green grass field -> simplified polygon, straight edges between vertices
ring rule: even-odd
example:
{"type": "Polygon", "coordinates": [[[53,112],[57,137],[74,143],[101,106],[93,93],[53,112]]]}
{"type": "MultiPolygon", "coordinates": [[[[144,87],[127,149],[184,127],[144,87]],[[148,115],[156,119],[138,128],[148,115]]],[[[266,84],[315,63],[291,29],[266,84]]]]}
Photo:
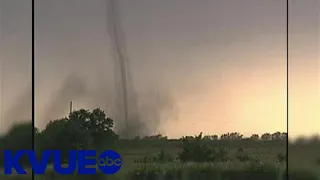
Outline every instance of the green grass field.
{"type": "MultiPolygon", "coordinates": [[[[279,161],[279,154],[286,153],[286,148],[285,143],[274,141],[209,141],[210,146],[220,147],[221,146],[226,147],[228,154],[228,160],[223,162],[205,163],[182,163],[176,159],[183,146],[180,141],[154,140],[148,141],[120,141],[114,149],[121,154],[123,161],[123,165],[120,171],[115,175],[77,176],[63,176],[52,173],[52,167],[48,167],[46,174],[36,176],[37,179],[50,180],[71,180],[75,179],[104,180],[112,179],[113,180],[158,180],[162,179],[183,180],[195,179],[199,180],[214,179],[231,180],[235,179],[239,180],[244,179],[248,180],[253,179],[261,180],[266,179],[281,179],[286,168],[286,161],[279,161]],[[161,162],[151,160],[159,155],[162,150],[172,160],[168,161],[165,160],[161,162]],[[245,153],[249,155],[249,159],[241,160],[237,159],[237,152],[241,147],[245,153]]],[[[319,179],[320,175],[320,169],[319,156],[320,145],[291,145],[289,148],[289,173],[292,174],[290,179],[310,179],[319,179]]],[[[31,179],[30,175],[21,176],[13,175],[11,177],[2,175],[1,180],[24,180],[31,179]]]]}

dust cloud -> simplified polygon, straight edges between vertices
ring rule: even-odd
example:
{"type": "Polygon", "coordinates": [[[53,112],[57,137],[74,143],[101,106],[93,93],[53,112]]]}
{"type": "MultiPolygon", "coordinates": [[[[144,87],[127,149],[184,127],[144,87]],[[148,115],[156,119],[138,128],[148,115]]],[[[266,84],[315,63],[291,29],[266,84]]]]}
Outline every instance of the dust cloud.
{"type": "MultiPolygon", "coordinates": [[[[142,80],[138,77],[141,70],[137,69],[131,69],[129,63],[134,66],[141,64],[135,59],[130,59],[130,54],[126,54],[124,37],[120,29],[116,29],[119,34],[116,39],[120,39],[121,44],[112,44],[113,48],[120,47],[125,64],[126,87],[123,87],[123,72],[121,72],[121,67],[119,63],[119,51],[113,49],[110,53],[114,53],[112,59],[106,57],[104,61],[109,62],[108,66],[113,66],[112,70],[99,66],[89,69],[88,66],[92,67],[94,63],[88,64],[79,71],[72,71],[63,77],[61,77],[63,67],[60,66],[57,72],[61,72],[56,80],[59,81],[63,78],[61,86],[55,81],[45,80],[46,75],[50,74],[51,70],[46,71],[47,74],[39,78],[47,84],[44,89],[51,92],[47,93],[41,90],[43,86],[42,82],[36,83],[35,92],[36,119],[35,119],[37,127],[43,129],[50,120],[58,119],[67,116],[69,111],[69,102],[73,102],[74,109],[81,109],[79,108],[91,109],[99,107],[105,111],[107,115],[115,120],[115,130],[123,137],[133,137],[137,135],[145,135],[159,133],[160,126],[171,117],[177,114],[176,103],[172,90],[165,84],[161,84],[162,79],[156,77],[152,74],[148,74],[149,77],[142,80]],[[127,119],[125,116],[126,113],[125,106],[127,110],[127,119]],[[126,99],[124,102],[124,94],[126,94],[126,99]],[[105,73],[110,70],[111,74],[105,73]],[[42,93],[46,94],[43,98],[42,93]],[[92,69],[95,69],[91,72],[88,72],[92,69]]],[[[27,117],[31,117],[31,86],[27,91],[20,95],[17,101],[16,105],[11,105],[8,110],[4,113],[4,119],[19,119],[27,117]]],[[[57,59],[57,64],[60,59],[64,59],[64,62],[70,62],[73,56],[68,59],[59,57],[58,50],[51,55],[57,59]]],[[[115,38],[109,27],[107,30],[111,39],[115,38]]],[[[116,17],[117,27],[120,23],[120,17],[116,17]]],[[[43,57],[38,55],[37,63],[41,61],[43,57]]],[[[45,54],[41,47],[37,47],[38,51],[45,54]]],[[[106,26],[112,27],[109,21],[106,26]]],[[[40,62],[37,67],[42,67],[40,62]]],[[[78,59],[84,58],[80,56],[78,59]]],[[[81,67],[78,66],[74,69],[81,67]]]]}
{"type": "MultiPolygon", "coordinates": [[[[83,78],[79,75],[74,74],[67,77],[62,85],[52,98],[50,100],[49,106],[46,108],[44,118],[45,122],[62,117],[66,114],[67,106],[71,99],[74,103],[75,109],[84,108],[91,109],[99,107],[105,111],[107,115],[115,120],[115,131],[120,134],[121,137],[131,138],[138,135],[143,136],[158,133],[159,127],[162,123],[169,119],[177,113],[175,102],[171,92],[168,88],[161,87],[160,83],[152,87],[140,87],[136,90],[132,81],[130,81],[127,91],[128,97],[127,103],[128,111],[128,118],[125,122],[124,115],[124,107],[123,103],[122,90],[119,86],[119,82],[116,81],[108,83],[100,83],[93,87],[83,78]],[[81,108],[78,104],[83,105],[81,108]]],[[[127,79],[132,79],[132,75],[131,77],[127,79]]]]}
{"type": "MultiPolygon", "coordinates": [[[[5,111],[1,111],[1,116],[2,114],[0,121],[1,126],[0,131],[2,133],[4,133],[9,130],[8,126],[9,127],[16,124],[17,123],[27,122],[27,121],[31,122],[32,117],[32,92],[31,85],[30,85],[25,88],[25,89],[21,95],[16,97],[15,99],[15,103],[6,110],[5,111]]],[[[1,94],[2,97],[5,94],[1,94]]]]}

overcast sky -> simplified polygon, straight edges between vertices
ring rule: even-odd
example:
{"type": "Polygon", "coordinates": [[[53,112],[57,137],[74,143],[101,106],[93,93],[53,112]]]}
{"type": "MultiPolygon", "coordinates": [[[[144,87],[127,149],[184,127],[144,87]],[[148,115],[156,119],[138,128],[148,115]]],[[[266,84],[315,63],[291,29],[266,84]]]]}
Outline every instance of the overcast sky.
{"type": "MultiPolygon", "coordinates": [[[[274,0],[137,0],[119,0],[120,17],[125,38],[126,52],[130,66],[132,82],[137,95],[135,96],[141,119],[146,121],[150,131],[162,133],[172,137],[176,137],[188,134],[193,135],[202,131],[206,134],[217,134],[236,131],[246,135],[265,132],[286,131],[286,1],[274,0]]],[[[69,110],[69,101],[73,100],[75,109],[101,107],[117,121],[119,114],[116,105],[115,72],[117,68],[112,53],[112,46],[108,32],[106,0],[35,0],[36,116],[36,125],[43,128],[50,119],[66,116],[69,110]]],[[[290,135],[311,134],[320,131],[320,115],[317,111],[320,107],[319,48],[320,0],[291,0],[290,5],[290,84],[289,125],[290,135]]],[[[1,36],[0,44],[1,72],[1,126],[0,130],[4,131],[12,122],[30,118],[31,104],[31,1],[21,0],[0,0],[1,36]]]]}

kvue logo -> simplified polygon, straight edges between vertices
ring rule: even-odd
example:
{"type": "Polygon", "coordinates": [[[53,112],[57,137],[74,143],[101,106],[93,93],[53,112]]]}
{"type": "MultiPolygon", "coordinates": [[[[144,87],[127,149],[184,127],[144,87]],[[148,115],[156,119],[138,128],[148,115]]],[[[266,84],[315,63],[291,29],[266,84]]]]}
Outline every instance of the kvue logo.
{"type": "Polygon", "coordinates": [[[97,155],[95,150],[72,150],[68,151],[68,167],[62,167],[61,158],[61,151],[57,150],[45,150],[42,155],[40,162],[37,161],[36,153],[32,150],[18,150],[15,154],[10,150],[4,150],[4,174],[12,174],[13,168],[19,174],[27,174],[26,172],[19,162],[22,156],[26,154],[29,160],[29,162],[35,174],[44,174],[47,167],[52,154],[53,154],[53,168],[55,172],[65,175],[74,173],[77,168],[77,174],[96,174],[96,167],[86,167],[97,165],[102,173],[107,174],[115,174],[121,169],[122,165],[122,160],[120,155],[116,151],[110,150],[105,151],[100,154],[96,160],[96,155],[97,155]]]}

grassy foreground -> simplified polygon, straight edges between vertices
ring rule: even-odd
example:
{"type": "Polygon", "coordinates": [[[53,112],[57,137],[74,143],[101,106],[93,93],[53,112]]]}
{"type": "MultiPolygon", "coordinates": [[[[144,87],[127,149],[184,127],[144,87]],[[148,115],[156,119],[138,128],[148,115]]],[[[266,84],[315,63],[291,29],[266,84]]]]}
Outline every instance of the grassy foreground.
{"type": "MultiPolygon", "coordinates": [[[[94,175],[83,175],[79,176],[75,175],[59,175],[49,172],[44,175],[35,176],[37,180],[106,180],[196,180],[266,180],[287,180],[283,165],[276,166],[267,164],[259,165],[245,164],[241,167],[237,164],[199,164],[201,163],[193,164],[175,164],[154,164],[142,165],[127,173],[119,173],[115,175],[104,175],[100,174],[94,175]]],[[[294,171],[290,172],[289,179],[292,180],[315,180],[319,179],[318,176],[307,171],[294,171]]],[[[12,177],[0,177],[4,180],[27,180],[31,179],[31,176],[16,176],[12,177]]]]}
{"type": "MultiPolygon", "coordinates": [[[[203,163],[183,163],[178,160],[177,157],[182,148],[181,144],[177,141],[141,141],[137,142],[120,142],[115,149],[121,154],[123,161],[123,165],[120,171],[114,175],[107,175],[99,174],[91,176],[87,175],[59,175],[54,173],[49,166],[46,174],[36,176],[36,179],[43,180],[137,180],[285,180],[286,161],[282,159],[279,155],[285,151],[285,147],[283,143],[271,142],[247,142],[241,141],[222,144],[226,142],[210,142],[214,146],[225,146],[228,150],[227,159],[219,162],[203,163]],[[243,149],[244,155],[240,157],[238,153],[239,148],[243,149]]],[[[315,180],[320,179],[320,165],[317,160],[319,152],[319,146],[305,145],[291,145],[289,148],[289,180],[315,180]]],[[[21,176],[14,175],[9,177],[2,175],[0,180],[27,180],[31,179],[31,175],[21,176]]]]}

